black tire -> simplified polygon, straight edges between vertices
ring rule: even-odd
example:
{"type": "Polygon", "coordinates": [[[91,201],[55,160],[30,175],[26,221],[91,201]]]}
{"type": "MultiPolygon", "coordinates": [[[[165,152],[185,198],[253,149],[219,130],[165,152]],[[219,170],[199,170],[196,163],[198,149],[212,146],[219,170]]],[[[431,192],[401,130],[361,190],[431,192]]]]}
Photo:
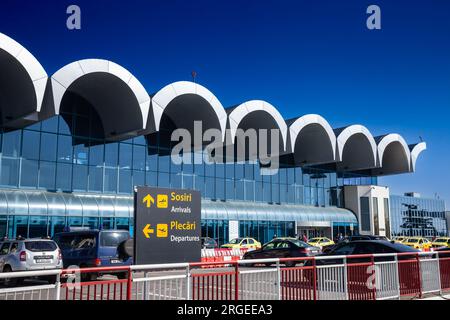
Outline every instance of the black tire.
{"type": "MultiPolygon", "coordinates": [[[[87,282],[96,281],[98,277],[98,274],[86,272],[80,272],[80,281],[83,282],[87,282]]],[[[80,269],[86,268],[88,266],[84,265],[82,265],[81,264],[80,269]]]]}
{"type": "Polygon", "coordinates": [[[118,246],[117,250],[119,254],[119,257],[123,259],[123,260],[127,260],[128,258],[133,257],[133,253],[134,249],[133,244],[133,239],[127,239],[129,240],[122,241],[118,246]]]}
{"type": "Polygon", "coordinates": [[[128,277],[128,272],[121,272],[116,274],[117,278],[121,280],[129,278],[128,277]]]}
{"type": "MultiPolygon", "coordinates": [[[[4,285],[9,287],[18,285],[20,283],[23,281],[23,279],[17,278],[4,278],[3,283],[4,285]],[[22,280],[22,281],[19,281],[19,279],[22,280]]],[[[7,273],[12,272],[12,268],[8,265],[5,265],[3,269],[3,273],[7,273]]]]}

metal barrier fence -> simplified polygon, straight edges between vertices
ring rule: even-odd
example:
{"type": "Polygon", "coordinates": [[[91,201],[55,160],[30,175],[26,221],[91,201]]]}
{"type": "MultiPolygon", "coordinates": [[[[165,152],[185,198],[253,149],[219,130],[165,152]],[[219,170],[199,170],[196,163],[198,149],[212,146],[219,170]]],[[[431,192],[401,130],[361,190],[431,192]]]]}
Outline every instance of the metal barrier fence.
{"type": "Polygon", "coordinates": [[[12,288],[0,285],[0,300],[186,300],[374,300],[397,299],[408,296],[421,297],[425,294],[440,293],[445,290],[450,290],[450,255],[441,256],[436,252],[364,255],[248,260],[202,263],[189,263],[142,265],[77,269],[0,273],[0,282],[6,281],[10,283],[15,279],[26,279],[18,286],[12,288]],[[36,277],[50,279],[50,283],[37,283],[28,279],[36,277]],[[95,282],[86,275],[94,275],[95,282]]]}

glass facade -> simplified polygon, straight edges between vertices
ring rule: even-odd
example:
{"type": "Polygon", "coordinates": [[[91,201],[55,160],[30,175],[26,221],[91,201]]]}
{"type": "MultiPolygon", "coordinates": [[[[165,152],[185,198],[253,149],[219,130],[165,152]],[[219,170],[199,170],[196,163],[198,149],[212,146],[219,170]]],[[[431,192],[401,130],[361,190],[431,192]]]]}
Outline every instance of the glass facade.
{"type": "Polygon", "coordinates": [[[437,236],[446,236],[448,231],[447,226],[447,222],[445,218],[445,204],[444,200],[392,195],[390,198],[390,214],[391,232],[392,236],[406,235],[407,236],[421,236],[431,238],[437,236]]]}
{"type": "MultiPolygon", "coordinates": [[[[334,206],[343,208],[343,185],[377,184],[377,178],[311,168],[289,167],[279,169],[277,174],[270,176],[261,174],[258,162],[235,163],[195,164],[204,157],[201,152],[189,154],[193,163],[178,165],[172,162],[170,156],[171,147],[166,136],[160,133],[132,138],[122,142],[109,142],[98,138],[96,117],[76,114],[62,114],[20,130],[0,132],[0,187],[4,189],[35,190],[44,190],[64,194],[73,192],[78,193],[120,195],[132,195],[133,186],[142,185],[165,187],[194,189],[200,191],[204,199],[227,201],[231,200],[280,204],[294,204],[321,207],[334,206]],[[88,132],[87,136],[79,136],[78,132],[88,132]]],[[[0,233],[14,235],[52,234],[66,225],[111,228],[125,228],[131,225],[124,217],[118,218],[103,212],[87,217],[77,213],[76,204],[68,217],[55,215],[50,217],[39,217],[39,213],[21,212],[19,207],[16,212],[3,212],[0,198],[0,233]]],[[[268,226],[268,230],[288,230],[286,226],[268,226]]],[[[217,234],[220,239],[225,224],[221,225],[218,220],[217,234]]],[[[241,230],[259,230],[260,226],[247,228],[245,223],[241,230]]],[[[38,205],[39,199],[22,199],[38,205]]],[[[263,238],[271,238],[269,231],[264,231],[263,238]]]]}

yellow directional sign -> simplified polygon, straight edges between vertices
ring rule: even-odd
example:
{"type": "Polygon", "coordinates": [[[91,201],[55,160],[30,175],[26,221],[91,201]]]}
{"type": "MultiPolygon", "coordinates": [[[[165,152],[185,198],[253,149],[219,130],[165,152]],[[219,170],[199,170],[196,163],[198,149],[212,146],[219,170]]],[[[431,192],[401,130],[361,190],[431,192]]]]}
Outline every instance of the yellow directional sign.
{"type": "Polygon", "coordinates": [[[147,224],[144,228],[143,231],[144,235],[147,239],[150,238],[150,234],[153,234],[154,233],[154,229],[149,227],[151,227],[151,224],[147,224]]]}
{"type": "Polygon", "coordinates": [[[152,204],[154,204],[155,201],[153,197],[149,194],[146,194],[148,195],[144,197],[142,201],[144,203],[146,203],[147,208],[150,208],[152,204]]]}

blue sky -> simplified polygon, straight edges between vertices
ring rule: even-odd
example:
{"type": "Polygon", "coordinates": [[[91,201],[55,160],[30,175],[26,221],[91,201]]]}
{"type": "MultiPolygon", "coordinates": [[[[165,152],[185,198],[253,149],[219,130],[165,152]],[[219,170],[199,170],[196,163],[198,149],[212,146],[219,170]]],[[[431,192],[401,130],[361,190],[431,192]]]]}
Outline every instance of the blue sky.
{"type": "Polygon", "coordinates": [[[416,191],[433,198],[436,193],[450,205],[450,163],[450,128],[448,119],[450,114],[450,1],[440,0],[406,1],[325,0],[305,1],[230,1],[216,0],[108,1],[104,0],[88,1],[29,1],[3,0],[0,4],[0,30],[31,50],[50,75],[66,64],[84,58],[102,58],[117,62],[132,72],[151,93],[174,81],[190,80],[192,69],[198,73],[197,81],[214,92],[225,107],[251,99],[264,99],[275,105],[286,119],[309,113],[320,113],[335,127],[358,123],[365,125],[376,135],[393,132],[400,133],[410,143],[419,141],[419,135],[428,142],[428,149],[418,161],[416,173],[380,179],[380,184],[391,186],[391,193],[399,194],[408,191],[416,191]],[[70,32],[66,27],[66,7],[71,4],[79,4],[82,14],[82,30],[70,32]],[[382,30],[370,31],[366,28],[366,8],[372,4],[380,5],[382,13],[382,30]]]}

